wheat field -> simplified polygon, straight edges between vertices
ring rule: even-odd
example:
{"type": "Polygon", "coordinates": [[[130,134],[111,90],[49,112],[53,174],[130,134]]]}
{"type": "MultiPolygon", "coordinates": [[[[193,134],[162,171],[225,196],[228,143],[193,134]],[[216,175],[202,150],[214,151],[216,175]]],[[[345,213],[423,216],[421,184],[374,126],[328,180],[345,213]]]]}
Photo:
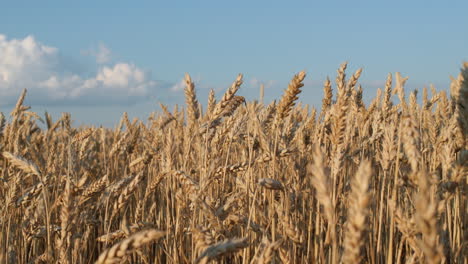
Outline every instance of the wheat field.
{"type": "Polygon", "coordinates": [[[468,256],[468,179],[467,175],[468,155],[468,63],[464,64],[457,78],[452,78],[449,91],[424,88],[419,99],[417,91],[405,92],[406,78],[397,73],[389,74],[385,86],[367,106],[363,101],[363,89],[359,83],[361,69],[347,76],[344,62],[339,68],[335,81],[325,79],[321,110],[297,103],[307,73],[301,72],[293,77],[281,98],[271,103],[263,103],[263,89],[259,100],[247,101],[241,96],[242,74],[238,77],[218,100],[212,89],[204,109],[196,95],[196,88],[189,75],[185,76],[185,105],[171,110],[163,104],[161,114],[153,114],[145,121],[136,119],[131,122],[125,113],[116,129],[92,127],[73,127],[71,115],[65,113],[55,122],[47,112],[42,117],[23,104],[27,91],[22,93],[9,117],[0,115],[0,228],[0,263],[341,263],[468,263],[468,256]]]}

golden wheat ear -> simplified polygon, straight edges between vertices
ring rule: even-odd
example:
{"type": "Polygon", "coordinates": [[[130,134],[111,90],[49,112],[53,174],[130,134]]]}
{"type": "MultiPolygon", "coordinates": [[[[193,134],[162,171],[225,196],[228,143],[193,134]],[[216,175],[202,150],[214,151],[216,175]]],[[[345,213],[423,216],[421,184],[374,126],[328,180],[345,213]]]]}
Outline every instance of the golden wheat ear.
{"type": "Polygon", "coordinates": [[[136,233],[127,238],[101,253],[101,254],[95,264],[112,264],[121,262],[125,256],[136,250],[149,243],[165,236],[166,232],[154,229],[150,229],[136,233]]]}

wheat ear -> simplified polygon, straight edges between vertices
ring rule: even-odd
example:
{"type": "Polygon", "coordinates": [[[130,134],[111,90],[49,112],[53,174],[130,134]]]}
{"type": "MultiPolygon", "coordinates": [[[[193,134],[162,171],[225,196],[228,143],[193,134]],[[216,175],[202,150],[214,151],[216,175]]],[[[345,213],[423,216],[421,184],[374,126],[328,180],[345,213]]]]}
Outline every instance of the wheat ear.
{"type": "Polygon", "coordinates": [[[371,174],[371,165],[369,161],[363,161],[360,166],[352,182],[352,192],[350,196],[350,206],[348,210],[348,219],[344,243],[345,247],[343,258],[343,263],[361,263],[362,259],[362,254],[361,252],[366,239],[365,233],[366,231],[368,212],[369,212],[368,207],[370,203],[369,182],[371,174]]]}
{"type": "Polygon", "coordinates": [[[144,245],[150,242],[158,239],[165,236],[166,232],[154,229],[150,229],[136,233],[127,238],[101,253],[101,254],[95,264],[108,264],[119,263],[122,261],[123,257],[129,254],[133,251],[140,248],[144,245]]]}

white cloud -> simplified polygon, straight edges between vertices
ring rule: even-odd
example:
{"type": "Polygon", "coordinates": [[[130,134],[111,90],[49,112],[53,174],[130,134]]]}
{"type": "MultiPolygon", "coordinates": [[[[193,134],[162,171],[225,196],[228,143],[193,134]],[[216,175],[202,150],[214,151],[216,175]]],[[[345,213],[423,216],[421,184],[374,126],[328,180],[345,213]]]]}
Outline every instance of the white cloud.
{"type": "Polygon", "coordinates": [[[82,51],[82,54],[85,55],[95,57],[96,61],[96,63],[101,64],[109,63],[111,61],[112,53],[110,49],[104,44],[103,43],[99,43],[97,49],[91,49],[82,51]]]}
{"type": "MultiPolygon", "coordinates": [[[[71,65],[61,59],[59,52],[57,48],[47,46],[37,41],[31,36],[21,39],[14,39],[8,40],[6,36],[0,34],[0,95],[2,104],[11,103],[16,99],[22,89],[27,88],[29,92],[28,100],[43,103],[59,103],[70,102],[79,103],[87,100],[98,101],[102,103],[111,102],[126,102],[145,98],[155,91],[157,84],[151,77],[150,73],[142,70],[133,64],[123,62],[107,66],[97,66],[97,72],[88,77],[76,72],[71,65]]],[[[99,52],[95,53],[98,64],[110,60],[110,50],[100,44],[99,52]]]]}
{"type": "Polygon", "coordinates": [[[46,89],[50,92],[56,92],[56,98],[77,98],[81,96],[93,94],[95,95],[120,96],[143,96],[147,95],[151,88],[155,88],[156,82],[150,80],[149,75],[132,64],[123,63],[119,63],[111,67],[101,67],[95,77],[86,79],[76,75],[61,77],[56,75],[52,75],[47,79],[39,83],[38,88],[46,89]]]}
{"type": "Polygon", "coordinates": [[[274,86],[276,83],[276,81],[274,80],[270,80],[262,81],[257,78],[253,77],[254,78],[250,79],[249,84],[251,88],[258,88],[263,84],[265,89],[267,89],[274,86]]]}
{"type": "Polygon", "coordinates": [[[174,92],[179,92],[184,90],[185,88],[185,81],[186,80],[182,79],[171,87],[170,90],[174,92]]]}
{"type": "Polygon", "coordinates": [[[100,43],[98,47],[98,51],[95,53],[97,63],[102,64],[109,62],[111,58],[111,52],[104,44],[100,43]]]}

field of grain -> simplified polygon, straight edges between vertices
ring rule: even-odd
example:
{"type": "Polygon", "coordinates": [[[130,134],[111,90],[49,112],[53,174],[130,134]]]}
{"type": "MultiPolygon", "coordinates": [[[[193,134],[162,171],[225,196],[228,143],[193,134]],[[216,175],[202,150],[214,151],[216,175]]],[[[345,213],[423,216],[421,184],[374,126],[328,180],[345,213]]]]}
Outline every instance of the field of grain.
{"type": "Polygon", "coordinates": [[[186,75],[185,106],[171,109],[161,104],[163,112],[151,115],[147,121],[129,120],[125,113],[116,129],[71,126],[71,115],[65,114],[55,122],[49,114],[39,115],[23,104],[26,90],[20,97],[10,116],[0,116],[0,229],[0,263],[323,263],[467,263],[468,250],[467,179],[468,153],[468,62],[450,85],[450,92],[423,89],[419,100],[417,91],[405,92],[405,78],[398,73],[388,76],[385,86],[367,106],[362,100],[363,90],[358,81],[361,71],[346,75],[346,62],[338,68],[336,80],[324,82],[321,110],[297,104],[306,75],[303,71],[293,77],[283,96],[275,102],[247,101],[241,95],[242,75],[238,76],[218,101],[212,90],[203,110],[190,76],[186,75]]]}

